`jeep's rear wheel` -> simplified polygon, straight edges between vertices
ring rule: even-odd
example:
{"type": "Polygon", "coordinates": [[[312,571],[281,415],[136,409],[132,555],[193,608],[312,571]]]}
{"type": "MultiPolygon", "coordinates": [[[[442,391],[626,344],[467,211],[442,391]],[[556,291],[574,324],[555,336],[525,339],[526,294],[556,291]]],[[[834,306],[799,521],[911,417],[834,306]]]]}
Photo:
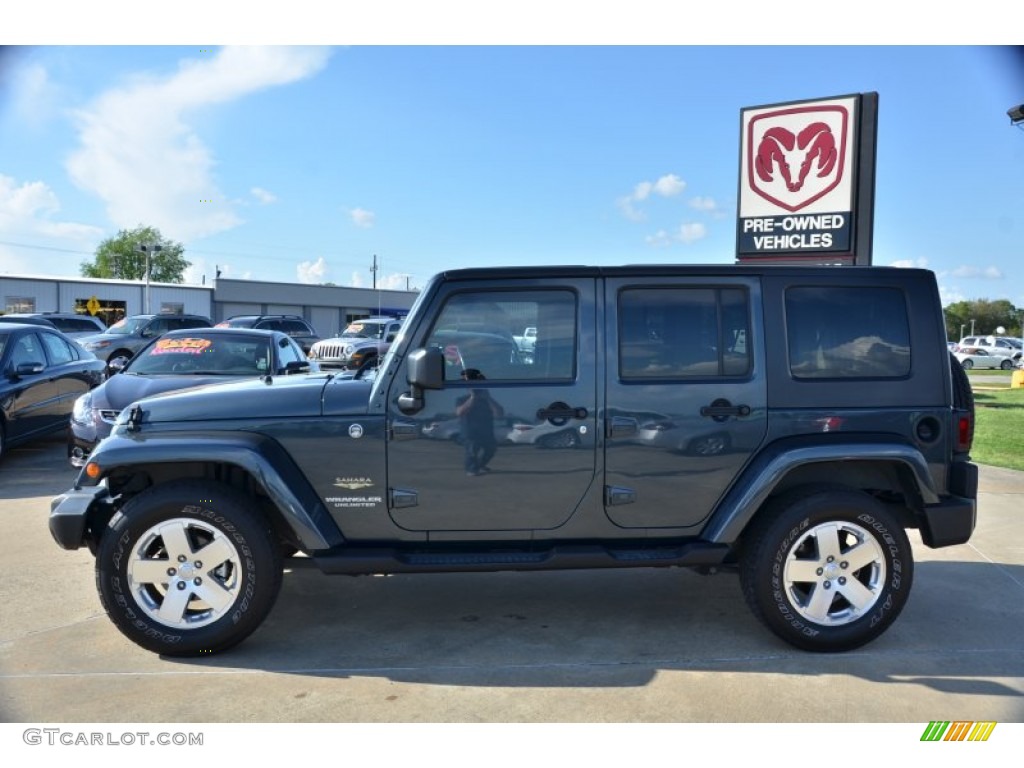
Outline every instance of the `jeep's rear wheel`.
{"type": "Polygon", "coordinates": [[[845,651],[864,645],[879,636],[895,621],[905,604],[912,584],[913,558],[909,541],[897,518],[867,494],[843,489],[802,490],[782,497],[765,509],[746,535],[740,571],[743,592],[754,614],[776,635],[799,648],[814,651],[845,651]]]}
{"type": "Polygon", "coordinates": [[[278,540],[268,522],[249,511],[243,497],[222,484],[184,481],[154,487],[130,500],[112,519],[99,545],[96,562],[97,585],[104,608],[119,630],[135,643],[151,651],[172,656],[184,656],[213,653],[236,645],[258,627],[274,604],[281,584],[282,566],[278,540]]]}

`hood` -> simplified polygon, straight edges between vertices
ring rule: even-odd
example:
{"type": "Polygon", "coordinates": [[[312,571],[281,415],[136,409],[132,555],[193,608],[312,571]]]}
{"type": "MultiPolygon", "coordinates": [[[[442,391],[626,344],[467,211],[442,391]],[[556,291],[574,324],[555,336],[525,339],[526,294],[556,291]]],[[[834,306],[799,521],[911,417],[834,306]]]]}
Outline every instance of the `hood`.
{"type": "Polygon", "coordinates": [[[80,343],[98,342],[111,340],[126,339],[133,339],[137,340],[140,337],[136,336],[123,334],[115,334],[104,332],[98,332],[79,336],[76,340],[80,343]]]}
{"type": "Polygon", "coordinates": [[[91,399],[94,407],[120,410],[136,400],[169,392],[195,389],[206,386],[255,380],[256,375],[248,375],[244,377],[208,375],[136,375],[129,373],[115,374],[93,391],[91,399]]]}
{"type": "Polygon", "coordinates": [[[334,382],[329,374],[317,373],[270,377],[210,385],[195,389],[167,393],[138,401],[143,410],[143,423],[190,422],[237,420],[250,422],[271,419],[314,417],[322,415],[325,386],[334,389],[340,385],[343,395],[334,397],[334,413],[340,405],[346,413],[366,413],[369,400],[370,383],[361,381],[334,382]]]}

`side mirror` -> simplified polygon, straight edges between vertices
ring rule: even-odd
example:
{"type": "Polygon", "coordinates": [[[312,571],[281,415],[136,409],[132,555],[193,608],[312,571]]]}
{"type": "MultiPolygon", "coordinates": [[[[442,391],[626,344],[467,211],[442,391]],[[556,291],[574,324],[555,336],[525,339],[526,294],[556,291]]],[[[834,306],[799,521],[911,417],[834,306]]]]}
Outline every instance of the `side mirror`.
{"type": "Polygon", "coordinates": [[[8,377],[14,379],[19,379],[25,376],[35,375],[43,372],[45,368],[45,364],[38,362],[24,362],[12,367],[8,369],[8,377]]]}
{"type": "Polygon", "coordinates": [[[126,366],[127,361],[123,359],[116,359],[108,363],[108,367],[109,375],[117,374],[122,372],[126,366]]]}
{"type": "Polygon", "coordinates": [[[420,348],[411,352],[408,357],[408,371],[407,380],[411,387],[411,391],[399,395],[397,402],[399,409],[406,414],[416,413],[424,407],[423,396],[425,390],[441,390],[444,385],[444,357],[442,351],[436,348],[420,348]]]}

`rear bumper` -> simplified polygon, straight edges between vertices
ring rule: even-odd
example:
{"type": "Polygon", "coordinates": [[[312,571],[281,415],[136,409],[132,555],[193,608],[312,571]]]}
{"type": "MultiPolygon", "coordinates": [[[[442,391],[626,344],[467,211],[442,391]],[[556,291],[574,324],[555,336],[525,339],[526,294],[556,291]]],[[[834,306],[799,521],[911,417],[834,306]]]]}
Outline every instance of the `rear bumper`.
{"type": "Polygon", "coordinates": [[[930,548],[938,548],[966,543],[973,532],[976,522],[978,475],[977,465],[964,461],[953,463],[950,474],[949,483],[951,495],[942,499],[939,503],[925,506],[921,518],[920,532],[924,543],[930,548]]]}
{"type": "MultiPolygon", "coordinates": [[[[70,550],[78,549],[86,540],[86,533],[91,517],[96,511],[95,507],[109,503],[109,493],[105,485],[85,488],[70,490],[52,499],[49,521],[49,529],[56,543],[63,548],[70,550]]],[[[103,515],[104,520],[109,516],[103,515]]]]}

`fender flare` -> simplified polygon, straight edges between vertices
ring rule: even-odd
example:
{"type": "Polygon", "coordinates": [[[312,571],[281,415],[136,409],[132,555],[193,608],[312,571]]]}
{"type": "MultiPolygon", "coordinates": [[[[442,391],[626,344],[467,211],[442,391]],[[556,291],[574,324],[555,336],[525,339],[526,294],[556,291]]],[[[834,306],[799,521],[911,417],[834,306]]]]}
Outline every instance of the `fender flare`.
{"type": "Polygon", "coordinates": [[[344,538],[316,492],[290,456],[275,440],[262,435],[244,432],[176,432],[147,435],[144,441],[135,436],[128,437],[113,435],[105,439],[89,457],[88,464],[98,464],[102,473],[95,481],[87,476],[84,468],[76,482],[75,489],[96,485],[102,479],[119,470],[143,469],[158,464],[208,463],[232,465],[247,473],[265,493],[278,510],[285,524],[291,528],[305,548],[312,550],[328,549],[343,543],[344,538]],[[139,460],[139,442],[146,443],[145,460],[139,460]]]}
{"type": "Polygon", "coordinates": [[[784,440],[763,452],[759,458],[748,467],[739,480],[727,493],[706,526],[703,538],[711,542],[730,544],[738,540],[750,521],[779,484],[791,471],[809,464],[829,462],[867,462],[897,464],[907,470],[925,504],[937,504],[940,500],[925,459],[919,450],[906,443],[871,441],[794,446],[792,441],[784,440]]]}

